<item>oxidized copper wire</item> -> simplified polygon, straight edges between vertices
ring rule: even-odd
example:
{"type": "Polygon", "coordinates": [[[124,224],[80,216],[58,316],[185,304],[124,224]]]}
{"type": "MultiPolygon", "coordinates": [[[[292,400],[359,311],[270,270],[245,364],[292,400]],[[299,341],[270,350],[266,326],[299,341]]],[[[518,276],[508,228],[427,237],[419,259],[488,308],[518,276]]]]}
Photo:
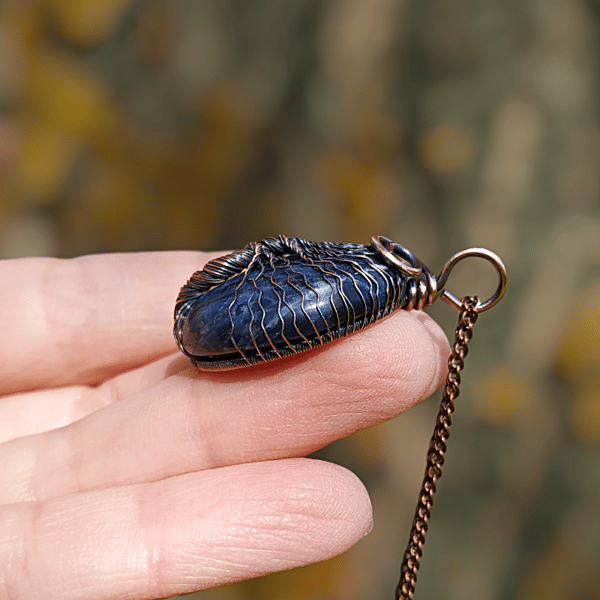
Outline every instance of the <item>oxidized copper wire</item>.
{"type": "Polygon", "coordinates": [[[430,442],[424,478],[422,484],[407,547],[404,554],[400,578],[395,595],[395,600],[409,600],[413,598],[419,566],[431,511],[437,480],[441,478],[450,426],[452,422],[451,415],[455,408],[454,403],[460,392],[459,387],[461,381],[460,373],[464,366],[464,359],[468,352],[468,344],[472,336],[472,328],[478,317],[479,309],[479,298],[466,296],[462,300],[460,305],[461,309],[452,352],[448,362],[448,373],[435,428],[430,442]]]}

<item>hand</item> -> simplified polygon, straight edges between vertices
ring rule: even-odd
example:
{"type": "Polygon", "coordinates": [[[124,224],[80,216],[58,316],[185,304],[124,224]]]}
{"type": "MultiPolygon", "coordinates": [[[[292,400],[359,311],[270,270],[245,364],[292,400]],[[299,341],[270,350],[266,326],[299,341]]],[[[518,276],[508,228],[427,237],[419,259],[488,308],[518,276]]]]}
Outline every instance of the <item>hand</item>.
{"type": "Polygon", "coordinates": [[[301,457],[337,439],[395,416],[430,394],[442,381],[448,349],[444,335],[424,313],[402,311],[364,331],[314,351],[258,367],[218,373],[198,372],[177,349],[171,333],[174,302],[180,287],[212,255],[180,252],[90,256],[72,260],[24,259],[0,262],[0,533],[0,598],[55,599],[152,599],[217,586],[326,559],[347,550],[370,530],[372,516],[368,495],[357,477],[339,466],[301,457]]]}

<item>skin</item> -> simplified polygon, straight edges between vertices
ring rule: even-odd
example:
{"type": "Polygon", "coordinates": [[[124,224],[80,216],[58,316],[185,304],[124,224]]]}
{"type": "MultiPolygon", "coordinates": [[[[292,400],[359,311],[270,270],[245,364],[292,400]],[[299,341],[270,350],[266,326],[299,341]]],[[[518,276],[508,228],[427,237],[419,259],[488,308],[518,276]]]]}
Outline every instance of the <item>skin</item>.
{"type": "Polygon", "coordinates": [[[303,457],[333,441],[398,415],[430,395],[443,381],[449,345],[439,327],[424,313],[400,311],[374,326],[323,348],[262,366],[219,373],[200,372],[177,350],[171,333],[174,301],[181,285],[214,254],[177,252],[91,256],[68,260],[34,258],[0,261],[0,373],[0,599],[153,599],[210,588],[326,559],[346,550],[368,533],[373,519],[366,488],[352,473],[336,465],[303,457]]]}

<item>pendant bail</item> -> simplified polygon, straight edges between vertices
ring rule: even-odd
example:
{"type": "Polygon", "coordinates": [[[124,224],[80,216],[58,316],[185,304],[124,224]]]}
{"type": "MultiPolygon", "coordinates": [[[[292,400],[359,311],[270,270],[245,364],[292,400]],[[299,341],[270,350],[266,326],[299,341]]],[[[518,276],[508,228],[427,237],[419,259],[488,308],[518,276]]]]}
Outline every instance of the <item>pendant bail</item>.
{"type": "MultiPolygon", "coordinates": [[[[479,313],[488,310],[497,304],[502,298],[506,290],[507,282],[507,276],[506,267],[498,255],[488,249],[475,247],[463,250],[456,253],[446,262],[437,278],[438,286],[438,291],[440,291],[445,287],[450,273],[453,268],[460,260],[470,257],[478,257],[483,258],[490,262],[495,268],[499,277],[499,283],[495,292],[490,298],[483,302],[479,301],[474,310],[479,313]]],[[[461,300],[448,290],[442,290],[442,298],[449,304],[460,311],[462,306],[461,300]]]]}

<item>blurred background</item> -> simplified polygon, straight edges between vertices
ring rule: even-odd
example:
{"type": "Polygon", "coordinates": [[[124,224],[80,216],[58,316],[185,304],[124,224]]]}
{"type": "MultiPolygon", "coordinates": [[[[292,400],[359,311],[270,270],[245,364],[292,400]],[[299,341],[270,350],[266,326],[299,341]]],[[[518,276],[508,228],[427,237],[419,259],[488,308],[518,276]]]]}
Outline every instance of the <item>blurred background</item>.
{"type": "MultiPolygon", "coordinates": [[[[509,272],[509,291],[501,304],[481,317],[476,327],[416,595],[416,599],[600,599],[600,225],[599,2],[586,0],[0,0],[0,257],[47,255],[69,258],[83,253],[180,249],[232,249],[277,233],[317,240],[367,243],[372,235],[386,235],[410,248],[435,272],[453,252],[471,245],[488,247],[503,256],[509,272]]],[[[400,418],[339,441],[317,455],[352,468],[364,481],[373,497],[375,524],[373,532],[345,555],[323,563],[191,596],[203,600],[391,599],[413,512],[440,393],[400,418]]],[[[456,294],[491,294],[496,283],[493,268],[473,259],[453,273],[450,286],[456,294]]],[[[452,336],[457,313],[442,302],[429,310],[452,336]]]]}

